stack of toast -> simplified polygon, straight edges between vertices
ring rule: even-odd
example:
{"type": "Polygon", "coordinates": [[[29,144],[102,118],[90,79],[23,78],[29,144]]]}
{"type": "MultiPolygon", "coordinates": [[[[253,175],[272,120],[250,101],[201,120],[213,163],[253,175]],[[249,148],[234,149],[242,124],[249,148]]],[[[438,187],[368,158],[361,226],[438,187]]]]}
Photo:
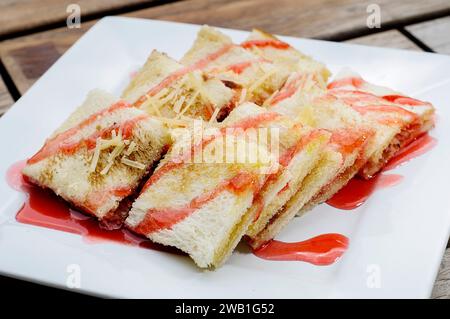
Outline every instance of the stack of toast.
{"type": "Polygon", "coordinates": [[[78,209],[97,218],[102,226],[110,229],[125,227],[158,243],[175,247],[187,253],[200,268],[215,268],[223,264],[242,238],[255,250],[271,240],[296,216],[329,199],[353,178],[371,179],[400,150],[434,126],[434,109],[432,105],[406,96],[393,90],[368,83],[357,74],[346,70],[329,82],[330,73],[325,65],[298,51],[288,44],[269,34],[255,29],[242,44],[235,44],[227,35],[205,25],[200,30],[194,44],[179,62],[155,50],[123,92],[120,99],[100,90],[91,91],[84,102],[47,140],[42,148],[28,160],[23,173],[29,182],[51,190],[78,209]]]}

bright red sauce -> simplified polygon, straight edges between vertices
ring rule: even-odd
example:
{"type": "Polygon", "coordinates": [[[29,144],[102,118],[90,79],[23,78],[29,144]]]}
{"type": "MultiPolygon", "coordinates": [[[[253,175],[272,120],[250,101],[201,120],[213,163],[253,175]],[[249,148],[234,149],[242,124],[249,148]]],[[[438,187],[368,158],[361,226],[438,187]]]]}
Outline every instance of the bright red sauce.
{"type": "Polygon", "coordinates": [[[173,208],[151,209],[147,212],[142,222],[140,222],[134,230],[138,233],[145,235],[165,229],[169,229],[186,218],[204,205],[218,196],[223,192],[227,190],[237,193],[243,192],[251,187],[255,189],[258,182],[256,176],[249,173],[244,172],[224,181],[212,190],[192,199],[190,203],[183,207],[173,208]]]}
{"type": "MultiPolygon", "coordinates": [[[[393,114],[404,116],[410,121],[417,121],[420,117],[415,113],[410,111],[400,106],[402,105],[415,106],[420,105],[409,102],[410,98],[405,97],[391,96],[380,97],[370,93],[360,91],[348,90],[341,90],[337,89],[332,91],[331,94],[337,97],[356,111],[362,115],[366,115],[368,113],[377,112],[386,115],[376,120],[381,124],[388,125],[400,125],[404,123],[404,120],[400,118],[389,116],[393,114]],[[394,102],[398,105],[388,104],[394,102]],[[396,101],[399,101],[403,103],[397,103],[396,101]]],[[[421,106],[427,104],[419,101],[421,106]]],[[[412,101],[416,101],[418,100],[411,99],[412,101]]]]}
{"type": "Polygon", "coordinates": [[[362,78],[352,77],[348,77],[350,78],[345,78],[331,82],[328,86],[328,90],[337,89],[331,93],[341,96],[346,103],[352,104],[356,102],[365,102],[367,103],[379,101],[385,101],[396,104],[407,106],[425,106],[430,104],[420,100],[405,96],[399,95],[392,95],[378,96],[372,93],[355,90],[347,89],[340,89],[340,88],[348,86],[352,86],[357,89],[362,86],[365,82],[362,78]]]}
{"type": "Polygon", "coordinates": [[[316,265],[328,265],[332,264],[340,258],[346,250],[348,248],[349,242],[348,238],[340,234],[330,233],[332,234],[323,234],[304,241],[299,242],[289,243],[273,240],[253,252],[258,257],[269,260],[282,261],[301,261],[310,263],[316,265]]]}
{"type": "MultiPolygon", "coordinates": [[[[352,108],[356,110],[360,114],[364,115],[369,112],[380,112],[388,114],[389,113],[393,113],[402,115],[407,116],[413,121],[418,119],[418,115],[399,106],[387,105],[372,105],[362,106],[352,105],[352,108]]],[[[389,124],[389,121],[383,121],[387,124],[389,124]]]]}
{"type": "Polygon", "coordinates": [[[349,210],[355,209],[360,206],[378,189],[393,186],[399,183],[404,178],[400,175],[391,174],[387,175],[381,173],[369,180],[364,180],[360,178],[356,177],[349,181],[349,183],[345,186],[330,199],[326,203],[338,209],[349,210]]]}
{"type": "Polygon", "coordinates": [[[432,149],[437,144],[437,140],[429,135],[428,134],[424,134],[399,151],[388,163],[384,168],[384,171],[393,169],[412,159],[425,153],[432,149]]]}
{"type": "Polygon", "coordinates": [[[362,129],[354,129],[347,128],[343,129],[337,129],[333,130],[331,136],[330,143],[335,145],[338,149],[338,151],[344,155],[350,154],[359,148],[363,147],[367,140],[373,133],[362,129]]]}
{"type": "MultiPolygon", "coordinates": [[[[140,121],[148,118],[148,115],[140,115],[140,116],[127,120],[122,123],[116,123],[106,128],[96,131],[89,136],[80,140],[73,142],[60,141],[59,145],[52,146],[55,153],[60,152],[64,154],[74,154],[76,151],[85,146],[90,150],[95,148],[98,138],[106,139],[111,137],[112,131],[118,134],[119,130],[122,131],[122,135],[125,140],[131,138],[133,129],[136,124],[140,121]]],[[[41,159],[52,155],[55,155],[49,152],[41,155],[41,159]]]]}
{"type": "MultiPolygon", "coordinates": [[[[121,101],[109,107],[93,114],[83,121],[77,125],[65,131],[46,141],[43,147],[32,157],[28,161],[29,164],[37,163],[47,157],[53,155],[62,150],[66,150],[68,152],[72,151],[76,146],[75,144],[82,142],[68,143],[66,142],[80,130],[87,126],[92,124],[98,119],[119,109],[130,107],[132,106],[125,102],[121,101]]],[[[109,132],[114,128],[113,126],[109,132]]],[[[86,140],[89,142],[89,139],[86,140]]]]}
{"type": "Polygon", "coordinates": [[[425,102],[409,97],[407,97],[399,95],[386,95],[382,97],[382,98],[390,102],[403,105],[412,106],[416,106],[425,105],[429,103],[425,102]]]}
{"type": "Polygon", "coordinates": [[[341,79],[331,82],[327,87],[328,89],[332,89],[341,87],[350,86],[354,86],[356,89],[364,84],[364,80],[362,78],[358,77],[350,77],[341,79]]]}
{"type": "Polygon", "coordinates": [[[353,178],[350,182],[331,198],[326,202],[330,205],[336,208],[347,210],[355,209],[363,204],[376,190],[396,185],[404,178],[400,175],[394,174],[386,174],[383,172],[393,169],[410,160],[425,153],[431,149],[437,144],[437,140],[427,134],[424,134],[399,151],[389,162],[383,169],[384,170],[369,180],[364,180],[357,177],[353,178]]]}
{"type": "Polygon", "coordinates": [[[246,41],[241,44],[241,47],[247,49],[251,48],[255,46],[261,48],[270,47],[278,49],[289,49],[290,45],[284,42],[274,39],[265,39],[263,40],[252,40],[246,41]]]}
{"type": "Polygon", "coordinates": [[[17,221],[23,223],[81,235],[87,242],[94,243],[110,241],[133,246],[181,254],[177,249],[171,248],[156,244],[125,229],[110,230],[102,229],[94,218],[80,213],[72,209],[65,201],[58,197],[51,191],[42,189],[26,182],[21,172],[27,161],[21,161],[11,166],[7,173],[7,182],[13,189],[24,192],[27,196],[24,204],[15,217],[17,221]]]}
{"type": "Polygon", "coordinates": [[[277,195],[279,195],[288,190],[289,190],[290,186],[289,183],[286,183],[286,184],[283,188],[278,191],[277,195]]]}
{"type": "Polygon", "coordinates": [[[240,74],[252,65],[252,61],[246,61],[242,62],[230,65],[227,68],[227,70],[230,70],[237,74],[240,74]]]}

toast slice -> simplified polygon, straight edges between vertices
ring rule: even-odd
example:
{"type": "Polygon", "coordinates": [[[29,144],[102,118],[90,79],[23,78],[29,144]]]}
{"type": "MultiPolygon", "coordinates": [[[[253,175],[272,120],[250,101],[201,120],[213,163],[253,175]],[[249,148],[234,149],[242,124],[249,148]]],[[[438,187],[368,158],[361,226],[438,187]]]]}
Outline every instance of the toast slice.
{"type": "Polygon", "coordinates": [[[119,101],[111,95],[99,90],[94,90],[89,93],[84,103],[73,112],[69,117],[47,140],[44,145],[27,163],[23,170],[24,176],[31,182],[41,187],[50,189],[77,208],[98,218],[106,227],[113,228],[120,226],[126,216],[126,212],[118,210],[120,204],[136,190],[144,176],[148,174],[155,162],[159,160],[166,145],[170,142],[168,133],[162,123],[152,118],[144,112],[123,101],[119,101]]]}
{"type": "MultiPolygon", "coordinates": [[[[251,246],[256,247],[273,238],[281,230],[281,226],[277,232],[270,232],[270,238],[265,237],[263,242],[261,242],[260,232],[264,230],[268,223],[277,223],[277,212],[289,199],[296,191],[304,178],[309,174],[319,159],[323,148],[330,138],[330,134],[323,130],[312,129],[301,125],[284,116],[277,114],[272,121],[264,123],[263,127],[269,135],[267,139],[271,141],[270,146],[276,146],[277,150],[269,148],[272,154],[277,154],[279,169],[268,177],[257,196],[255,203],[250,209],[256,212],[256,217],[245,234],[251,246]],[[274,145],[274,140],[278,145],[274,145]]],[[[244,103],[233,110],[223,124],[227,125],[236,121],[236,118],[241,119],[247,117],[252,117],[258,114],[272,114],[274,113],[251,103],[244,103]]]]}
{"type": "Polygon", "coordinates": [[[325,88],[328,82],[328,79],[331,73],[326,67],[325,65],[302,53],[287,43],[282,41],[273,35],[257,29],[253,29],[253,31],[245,41],[241,43],[241,46],[256,55],[257,55],[265,60],[270,61],[285,72],[297,72],[303,74],[314,74],[318,83],[321,87],[325,88]]]}
{"type": "Polygon", "coordinates": [[[250,209],[255,202],[258,192],[272,169],[276,169],[277,163],[265,144],[253,139],[248,139],[247,131],[273,119],[274,115],[262,113],[224,125],[198,129],[194,127],[180,133],[180,129],[174,130],[175,142],[146,184],[133,205],[126,223],[130,229],[149,238],[153,241],[164,245],[173,246],[189,254],[200,268],[218,267],[228,258],[255,217],[255,211],[250,209]],[[259,154],[252,160],[239,160],[236,155],[242,154],[237,151],[243,144],[251,154],[259,154]]]}
{"type": "Polygon", "coordinates": [[[375,150],[372,155],[361,169],[358,174],[366,179],[370,178],[383,168],[390,159],[401,149],[407,145],[419,136],[430,130],[434,125],[434,107],[429,103],[418,100],[384,87],[368,83],[357,74],[347,70],[340,73],[333,82],[328,85],[329,93],[339,98],[358,112],[365,118],[371,121],[377,133],[375,136],[375,150]]]}
{"type": "Polygon", "coordinates": [[[283,94],[284,89],[280,91],[282,97],[269,99],[268,108],[273,111],[281,113],[309,126],[326,130],[331,134],[330,141],[325,149],[319,162],[309,175],[305,179],[297,191],[279,212],[288,216],[295,215],[298,211],[303,212],[328,199],[348,182],[358,171],[374,151],[374,129],[372,123],[366,120],[357,112],[336,97],[327,93],[316,80],[313,74],[305,74],[293,73],[285,84],[290,94],[283,94]]]}
{"type": "Polygon", "coordinates": [[[149,57],[144,65],[134,77],[122,94],[122,98],[134,105],[144,110],[151,115],[166,118],[177,119],[179,120],[187,117],[213,121],[217,118],[223,118],[229,111],[232,107],[233,91],[224,85],[220,80],[212,78],[206,78],[202,71],[195,68],[186,67],[164,54],[154,50],[149,57]]]}
{"type": "Polygon", "coordinates": [[[230,87],[234,89],[237,98],[238,104],[248,101],[261,105],[272,93],[281,87],[288,76],[289,72],[258,56],[238,45],[234,44],[228,36],[213,28],[207,26],[203,26],[198,33],[197,37],[193,45],[180,61],[185,65],[199,67],[209,76],[220,80],[230,87]]]}

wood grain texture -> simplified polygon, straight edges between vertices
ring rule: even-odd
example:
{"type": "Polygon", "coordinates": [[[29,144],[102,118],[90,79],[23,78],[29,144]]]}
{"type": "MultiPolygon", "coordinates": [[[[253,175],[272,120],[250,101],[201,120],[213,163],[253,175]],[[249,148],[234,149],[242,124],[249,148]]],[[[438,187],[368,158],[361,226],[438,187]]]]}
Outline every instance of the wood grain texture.
{"type": "Polygon", "coordinates": [[[367,9],[368,5],[375,3],[380,6],[381,11],[382,27],[394,23],[408,22],[417,17],[439,12],[450,12],[450,1],[446,0],[379,0],[375,2],[371,0],[304,0],[300,1],[292,0],[233,0],[229,1],[217,0],[191,0],[156,7],[131,13],[127,15],[145,18],[155,18],[174,21],[204,24],[248,30],[255,27],[277,34],[328,39],[369,31],[366,22],[368,16],[367,9]]]}
{"type": "Polygon", "coordinates": [[[413,34],[413,35],[424,43],[436,52],[444,54],[450,54],[450,17],[446,17],[437,19],[413,25],[406,27],[406,30],[413,34]]]}
{"type": "Polygon", "coordinates": [[[70,0],[2,0],[0,3],[0,35],[26,30],[44,25],[66,20],[69,14],[66,11],[69,4],[75,3],[79,5],[81,9],[81,18],[85,15],[98,13],[107,10],[122,8],[141,3],[149,3],[154,0],[80,0],[76,1],[70,0]]]}
{"type": "MultiPolygon", "coordinates": [[[[217,0],[188,0],[140,10],[125,15],[129,16],[159,19],[212,25],[249,30],[254,27],[258,27],[273,33],[306,37],[327,38],[363,30],[367,31],[366,21],[367,17],[366,7],[372,0],[305,0],[301,1],[289,0],[278,0],[275,6],[273,0],[233,0],[229,1],[217,0]]],[[[83,23],[81,29],[73,29],[61,28],[22,37],[0,43],[0,57],[22,95],[34,82],[57,58],[56,51],[60,55],[76,41],[95,21],[83,23]]],[[[383,24],[400,21],[428,13],[450,10],[450,0],[430,0],[426,2],[419,0],[394,1],[390,0],[379,0],[383,24]]]]}
{"type": "Polygon", "coordinates": [[[0,77],[0,116],[6,112],[6,111],[14,102],[2,79],[0,77]]]}
{"type": "Polygon", "coordinates": [[[20,93],[24,94],[33,83],[83,34],[92,26],[94,22],[82,23],[80,29],[73,29],[61,28],[50,31],[38,33],[16,39],[4,41],[0,43],[0,57],[2,61],[20,93]]]}
{"type": "Polygon", "coordinates": [[[437,299],[450,299],[450,248],[448,248],[445,254],[441,265],[431,297],[437,299]]]}
{"type": "Polygon", "coordinates": [[[421,51],[421,50],[415,43],[410,40],[399,31],[397,30],[392,30],[356,38],[344,42],[348,43],[359,44],[364,45],[385,47],[410,50],[421,51]]]}

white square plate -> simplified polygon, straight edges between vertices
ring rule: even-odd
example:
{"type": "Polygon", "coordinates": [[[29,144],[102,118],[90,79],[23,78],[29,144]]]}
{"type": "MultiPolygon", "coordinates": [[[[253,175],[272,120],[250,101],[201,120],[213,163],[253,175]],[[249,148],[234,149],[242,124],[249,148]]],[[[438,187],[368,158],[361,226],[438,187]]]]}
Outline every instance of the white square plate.
{"type": "MultiPolygon", "coordinates": [[[[344,66],[350,66],[369,81],[389,86],[418,98],[432,102],[437,108],[438,124],[431,134],[438,140],[437,146],[430,152],[397,169],[405,178],[399,185],[378,191],[361,207],[352,211],[337,210],[327,205],[321,205],[305,216],[294,220],[279,236],[281,240],[298,241],[323,233],[341,233],[350,238],[350,247],[341,260],[330,266],[319,267],[299,262],[276,262],[263,260],[239,248],[224,266],[216,271],[201,271],[186,257],[111,243],[86,244],[80,236],[15,222],[15,216],[24,201],[24,195],[10,188],[4,178],[0,179],[0,273],[6,275],[64,288],[68,277],[68,265],[79,264],[81,272],[81,292],[114,297],[235,298],[368,297],[385,298],[397,297],[426,298],[430,294],[450,230],[450,203],[448,196],[450,145],[450,57],[440,55],[283,37],[287,42],[328,65],[333,72],[344,66]]],[[[199,26],[158,21],[114,17],[103,19],[93,27],[62,57],[39,80],[0,120],[0,172],[3,176],[12,164],[33,154],[48,136],[84,98],[89,89],[98,87],[119,95],[129,79],[129,74],[141,66],[153,48],[165,52],[175,58],[180,58],[195,38],[199,26]]],[[[248,33],[234,30],[223,30],[237,41],[242,41],[248,33]]]]}

